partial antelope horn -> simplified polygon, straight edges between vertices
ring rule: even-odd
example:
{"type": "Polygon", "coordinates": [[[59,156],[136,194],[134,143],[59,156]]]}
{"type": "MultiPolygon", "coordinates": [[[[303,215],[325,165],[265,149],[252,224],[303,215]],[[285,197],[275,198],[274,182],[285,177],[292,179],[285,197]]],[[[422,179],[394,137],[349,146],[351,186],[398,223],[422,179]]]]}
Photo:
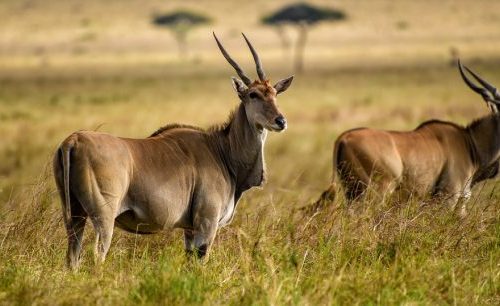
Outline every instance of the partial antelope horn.
{"type": "Polygon", "coordinates": [[[252,83],[251,81],[245,74],[238,64],[231,58],[218,39],[215,33],[213,31],[213,35],[221,52],[225,58],[233,68],[234,68],[238,75],[241,79],[246,85],[250,85],[252,83]]]}
{"type": "Polygon", "coordinates": [[[243,36],[253,56],[256,66],[257,73],[261,81],[265,81],[266,80],[266,76],[264,70],[263,70],[261,62],[257,53],[248,39],[244,33],[242,33],[243,36]]]}
{"type": "Polygon", "coordinates": [[[474,91],[479,94],[483,95],[484,91],[484,89],[477,86],[469,80],[465,74],[463,65],[461,63],[459,59],[458,62],[458,67],[462,78],[467,85],[474,91]]]}
{"type": "MultiPolygon", "coordinates": [[[[465,83],[474,91],[482,96],[486,101],[490,101],[491,99],[486,89],[477,86],[469,79],[468,79],[464,71],[464,66],[461,63],[459,59],[458,61],[458,65],[461,76],[465,83]]],[[[470,70],[466,67],[465,68],[469,72],[476,78],[475,74],[470,70]]]]}
{"type": "Polygon", "coordinates": [[[468,68],[469,67],[464,66],[465,69],[482,85],[496,98],[494,99],[500,99],[500,95],[498,92],[497,88],[490,84],[478,75],[468,68]]]}

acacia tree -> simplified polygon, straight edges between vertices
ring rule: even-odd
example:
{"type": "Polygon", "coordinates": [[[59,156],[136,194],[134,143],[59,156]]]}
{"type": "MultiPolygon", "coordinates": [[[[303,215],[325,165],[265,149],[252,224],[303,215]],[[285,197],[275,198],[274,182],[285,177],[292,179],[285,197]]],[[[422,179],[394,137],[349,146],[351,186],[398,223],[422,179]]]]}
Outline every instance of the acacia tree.
{"type": "Polygon", "coordinates": [[[292,25],[298,30],[298,37],[295,46],[295,56],[294,67],[296,72],[300,72],[303,71],[303,60],[305,47],[307,40],[307,35],[312,26],[324,21],[338,21],[343,20],[347,17],[342,11],[334,9],[317,7],[304,3],[299,3],[286,6],[279,10],[269,15],[262,18],[262,24],[273,26],[276,30],[282,42],[282,45],[286,52],[290,45],[290,41],[286,35],[284,28],[285,25],[292,25]]]}
{"type": "Polygon", "coordinates": [[[177,43],[180,57],[184,57],[187,53],[187,36],[189,32],[197,26],[210,23],[210,18],[200,14],[192,12],[186,11],[178,11],[170,13],[154,16],[152,21],[155,26],[165,27],[170,30],[174,37],[177,43]]]}

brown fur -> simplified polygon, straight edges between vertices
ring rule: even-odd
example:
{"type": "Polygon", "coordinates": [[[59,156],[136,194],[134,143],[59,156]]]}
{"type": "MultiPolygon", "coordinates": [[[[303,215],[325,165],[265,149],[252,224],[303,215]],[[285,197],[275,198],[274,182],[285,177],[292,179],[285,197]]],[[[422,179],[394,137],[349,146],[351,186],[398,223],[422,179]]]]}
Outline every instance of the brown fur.
{"type": "MultiPolygon", "coordinates": [[[[343,133],[336,140],[334,149],[332,185],[322,195],[319,201],[325,201],[333,198],[337,177],[349,202],[360,198],[370,184],[381,194],[391,193],[395,190],[421,197],[428,195],[444,197],[454,206],[461,197],[469,198],[472,187],[480,181],[491,178],[497,174],[500,154],[500,115],[493,114],[474,121],[465,128],[454,123],[435,120],[424,122],[414,130],[408,132],[384,131],[365,128],[352,130],[343,133]]],[[[461,213],[465,214],[465,200],[461,213]]]]}

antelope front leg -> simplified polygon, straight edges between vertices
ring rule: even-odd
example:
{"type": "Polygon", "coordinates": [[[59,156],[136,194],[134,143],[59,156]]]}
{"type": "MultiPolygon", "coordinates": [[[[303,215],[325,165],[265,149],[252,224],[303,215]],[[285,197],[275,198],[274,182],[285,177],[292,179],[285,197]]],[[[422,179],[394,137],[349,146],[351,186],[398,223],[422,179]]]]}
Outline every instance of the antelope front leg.
{"type": "Polygon", "coordinates": [[[466,207],[467,203],[471,197],[471,189],[470,185],[469,185],[465,187],[463,192],[459,201],[460,208],[459,215],[462,219],[463,218],[467,216],[467,212],[466,207]]]}
{"type": "Polygon", "coordinates": [[[207,260],[213,242],[216,234],[217,228],[217,220],[204,220],[199,226],[197,230],[196,229],[194,233],[193,246],[193,252],[198,258],[202,259],[207,260]]]}
{"type": "Polygon", "coordinates": [[[193,223],[194,230],[189,234],[185,234],[185,238],[187,237],[191,241],[190,246],[191,251],[187,248],[188,253],[193,253],[199,258],[204,260],[208,259],[209,252],[216,234],[218,226],[218,211],[215,206],[207,205],[206,207],[202,207],[195,213],[193,223]]]}
{"type": "Polygon", "coordinates": [[[185,250],[187,255],[191,255],[193,252],[194,237],[194,233],[193,230],[184,229],[184,238],[185,250]]]}
{"type": "Polygon", "coordinates": [[[457,214],[459,217],[463,218],[467,215],[466,208],[466,204],[469,199],[471,195],[470,188],[465,188],[465,190],[461,191],[456,191],[451,194],[446,200],[447,204],[452,212],[457,214]]]}

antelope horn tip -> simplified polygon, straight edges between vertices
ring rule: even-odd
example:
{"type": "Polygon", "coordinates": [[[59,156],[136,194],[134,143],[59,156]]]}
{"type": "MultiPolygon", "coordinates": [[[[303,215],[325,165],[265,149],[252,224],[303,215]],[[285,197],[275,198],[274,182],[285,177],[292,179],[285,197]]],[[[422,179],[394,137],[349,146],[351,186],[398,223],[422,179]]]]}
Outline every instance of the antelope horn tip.
{"type": "Polygon", "coordinates": [[[260,80],[262,81],[266,80],[266,76],[264,71],[262,67],[262,64],[256,51],[252,45],[249,40],[243,32],[241,33],[245,40],[251,52],[254,59],[254,61],[256,65],[257,74],[258,74],[260,80]]]}

